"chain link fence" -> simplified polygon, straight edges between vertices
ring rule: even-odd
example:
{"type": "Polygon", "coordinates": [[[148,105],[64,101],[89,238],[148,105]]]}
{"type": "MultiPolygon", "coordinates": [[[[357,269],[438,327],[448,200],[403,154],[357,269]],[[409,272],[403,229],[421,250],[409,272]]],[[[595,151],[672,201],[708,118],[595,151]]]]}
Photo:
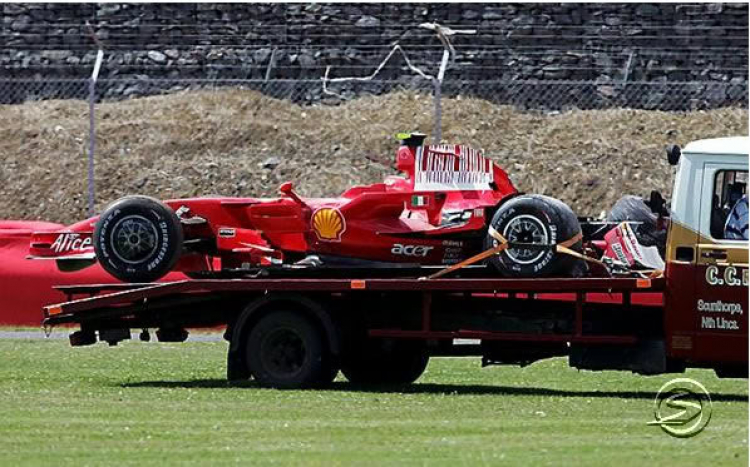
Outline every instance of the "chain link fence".
{"type": "MultiPolygon", "coordinates": [[[[445,80],[442,84],[441,95],[448,98],[459,97],[483,99],[498,105],[509,105],[526,111],[556,111],[619,108],[626,108],[683,112],[735,106],[748,107],[748,82],[737,83],[704,81],[686,82],[673,82],[635,81],[627,82],[605,81],[560,81],[528,80],[498,81],[445,80]]],[[[382,95],[399,91],[412,91],[434,94],[433,83],[417,77],[397,80],[377,80],[329,84],[330,95],[324,92],[321,80],[201,79],[99,79],[96,89],[97,102],[114,101],[193,90],[241,89],[258,91],[267,96],[303,105],[323,104],[332,105],[365,96],[382,95]]],[[[0,79],[0,104],[19,104],[29,101],[56,99],[88,99],[89,79],[24,80],[0,79]]]]}

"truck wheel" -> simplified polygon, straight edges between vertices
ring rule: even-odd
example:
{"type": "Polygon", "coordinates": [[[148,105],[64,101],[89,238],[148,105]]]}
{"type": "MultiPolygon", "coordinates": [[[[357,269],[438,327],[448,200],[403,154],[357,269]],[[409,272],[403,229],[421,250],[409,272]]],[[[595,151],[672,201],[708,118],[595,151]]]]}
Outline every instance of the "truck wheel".
{"type": "Polygon", "coordinates": [[[97,259],[104,269],[115,278],[131,283],[156,281],[171,271],[181,255],[184,235],[179,220],[174,212],[169,207],[154,199],[142,196],[131,196],[119,200],[110,205],[100,217],[96,225],[94,236],[94,246],[97,259]]]}
{"type": "Polygon", "coordinates": [[[285,389],[295,389],[322,385],[330,383],[335,375],[333,368],[328,365],[323,335],[316,326],[305,317],[294,312],[278,311],[264,316],[253,328],[248,337],[246,345],[246,360],[249,370],[261,386],[285,389]]]}
{"type": "Polygon", "coordinates": [[[408,341],[391,341],[368,339],[363,348],[353,349],[342,356],[342,373],[353,384],[410,384],[416,381],[424,372],[429,361],[429,357],[424,346],[420,343],[408,341]]]}
{"type": "MultiPolygon", "coordinates": [[[[554,245],[568,240],[582,232],[577,217],[569,207],[560,201],[550,197],[539,195],[524,195],[512,199],[502,205],[492,218],[491,226],[510,242],[546,245],[554,245]]],[[[558,254],[553,247],[541,249],[516,247],[506,250],[490,258],[490,262],[502,275],[510,277],[534,277],[558,275],[566,276],[585,269],[580,267],[581,260],[565,254],[558,254]]],[[[498,241],[488,233],[485,242],[485,248],[489,249],[498,246],[498,241]]],[[[582,240],[569,247],[578,252],[582,251],[582,240]]]]}

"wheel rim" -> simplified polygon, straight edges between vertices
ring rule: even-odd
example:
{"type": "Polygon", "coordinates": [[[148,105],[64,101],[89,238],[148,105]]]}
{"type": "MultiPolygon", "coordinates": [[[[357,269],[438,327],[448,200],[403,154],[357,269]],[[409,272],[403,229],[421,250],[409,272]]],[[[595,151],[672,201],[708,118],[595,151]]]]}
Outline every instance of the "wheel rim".
{"type": "Polygon", "coordinates": [[[283,328],[285,329],[277,329],[267,335],[261,344],[260,352],[263,365],[267,371],[277,377],[289,377],[298,373],[304,365],[307,357],[307,352],[303,339],[294,330],[283,328]]]}
{"type": "Polygon", "coordinates": [[[155,225],[145,217],[137,215],[131,215],[123,218],[116,223],[112,230],[111,239],[112,250],[115,256],[120,260],[129,264],[138,264],[149,258],[156,252],[158,245],[158,233],[155,225]]]}
{"type": "MultiPolygon", "coordinates": [[[[537,217],[529,215],[521,215],[512,219],[504,228],[503,235],[510,243],[527,243],[543,245],[549,244],[549,235],[544,225],[537,217]]],[[[534,263],[543,257],[548,251],[528,248],[510,248],[506,250],[507,256],[516,263],[526,265],[534,263]]]]}

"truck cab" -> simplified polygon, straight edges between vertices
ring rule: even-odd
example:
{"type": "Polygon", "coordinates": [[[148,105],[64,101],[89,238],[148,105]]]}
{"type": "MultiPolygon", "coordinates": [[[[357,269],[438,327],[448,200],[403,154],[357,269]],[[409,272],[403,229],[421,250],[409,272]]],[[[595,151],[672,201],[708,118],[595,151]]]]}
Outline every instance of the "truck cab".
{"type": "Polygon", "coordinates": [[[665,324],[667,352],[672,359],[685,362],[689,366],[714,368],[720,376],[747,376],[748,348],[748,240],[747,194],[749,137],[737,137],[703,140],[690,143],[681,152],[678,148],[670,150],[670,163],[678,165],[671,208],[671,224],[667,242],[666,265],[667,289],[665,293],[665,324]]]}

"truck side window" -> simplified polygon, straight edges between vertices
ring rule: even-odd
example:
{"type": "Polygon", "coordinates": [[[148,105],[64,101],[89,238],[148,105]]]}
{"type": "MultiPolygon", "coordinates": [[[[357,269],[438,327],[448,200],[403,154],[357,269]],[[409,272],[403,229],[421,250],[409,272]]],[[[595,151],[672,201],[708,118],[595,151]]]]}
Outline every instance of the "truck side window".
{"type": "Polygon", "coordinates": [[[732,171],[722,170],[715,175],[714,188],[712,199],[710,232],[713,238],[719,240],[748,240],[748,212],[747,185],[748,171],[732,171]]]}

